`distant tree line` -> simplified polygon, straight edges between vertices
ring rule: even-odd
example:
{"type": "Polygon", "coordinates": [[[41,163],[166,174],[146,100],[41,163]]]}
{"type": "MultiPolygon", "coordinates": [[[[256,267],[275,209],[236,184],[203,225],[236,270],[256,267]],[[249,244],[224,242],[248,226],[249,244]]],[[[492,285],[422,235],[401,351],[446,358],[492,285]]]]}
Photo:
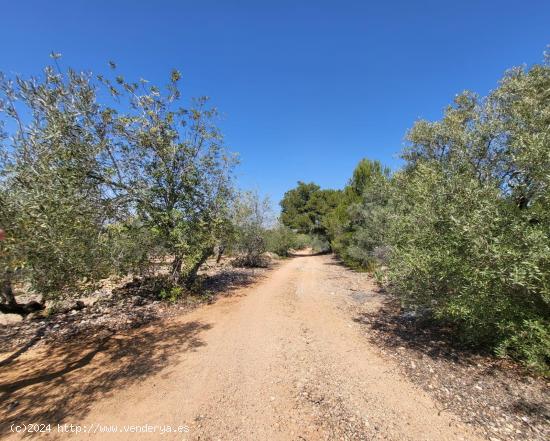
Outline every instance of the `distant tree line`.
{"type": "Polygon", "coordinates": [[[316,184],[299,182],[296,188],[286,193],[281,203],[283,223],[294,230],[318,236],[328,241],[332,250],[350,267],[374,271],[406,306],[431,317],[451,324],[463,341],[472,345],[491,348],[499,355],[509,355],[548,372],[550,356],[550,61],[547,56],[545,62],[528,68],[514,68],[505,73],[497,88],[484,97],[468,92],[461,93],[445,111],[441,121],[417,121],[407,135],[408,146],[401,153],[406,165],[394,173],[376,161],[361,160],[344,190],[321,190],[316,184]]]}

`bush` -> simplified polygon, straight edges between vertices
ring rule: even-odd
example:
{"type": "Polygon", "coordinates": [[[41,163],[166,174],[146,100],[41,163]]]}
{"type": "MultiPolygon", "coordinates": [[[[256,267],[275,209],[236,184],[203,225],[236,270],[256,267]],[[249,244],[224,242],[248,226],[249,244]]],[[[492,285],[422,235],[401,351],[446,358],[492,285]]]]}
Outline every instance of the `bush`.
{"type": "Polygon", "coordinates": [[[291,249],[299,248],[302,244],[297,234],[287,227],[279,223],[274,228],[267,230],[265,234],[267,251],[272,252],[282,257],[287,257],[291,249]]]}
{"type": "Polygon", "coordinates": [[[251,192],[244,192],[239,195],[234,202],[232,213],[233,237],[232,239],[231,250],[239,255],[234,261],[234,265],[239,266],[253,267],[257,266],[261,267],[266,266],[266,260],[263,255],[267,249],[266,245],[265,230],[265,224],[267,223],[270,207],[269,199],[260,199],[257,193],[251,192]]]}
{"type": "Polygon", "coordinates": [[[171,286],[173,287],[163,289],[160,291],[159,296],[162,300],[168,301],[174,303],[175,303],[182,297],[184,293],[184,289],[180,286],[171,286]]]}
{"type": "Polygon", "coordinates": [[[216,110],[208,107],[206,97],[195,100],[187,107],[180,107],[179,72],[172,71],[166,92],[144,81],[137,83],[127,81],[120,75],[112,79],[69,70],[65,73],[51,66],[45,69],[42,77],[8,79],[0,74],[0,129],[10,129],[10,134],[0,130],[0,228],[6,231],[6,239],[0,242],[0,275],[5,303],[14,303],[12,284],[16,281],[28,282],[33,289],[53,298],[62,291],[78,289],[83,282],[96,281],[112,273],[132,271],[143,272],[150,266],[150,255],[159,253],[172,259],[170,277],[173,284],[193,285],[199,269],[213,252],[228,223],[228,206],[232,191],[231,170],[236,161],[225,152],[222,138],[215,124],[216,110]],[[116,109],[99,102],[99,98],[110,93],[114,99],[105,99],[109,103],[116,102],[116,109]]]}
{"type": "MultiPolygon", "coordinates": [[[[320,220],[333,251],[350,267],[373,271],[379,281],[386,283],[408,308],[419,309],[451,326],[465,343],[513,357],[548,374],[550,361],[550,109],[550,57],[544,64],[509,70],[499,84],[485,99],[467,91],[457,96],[440,121],[417,121],[407,136],[409,144],[403,153],[404,168],[390,177],[389,171],[375,161],[363,160],[358,164],[348,185],[338,195],[338,204],[323,215],[320,220]]],[[[285,195],[286,215],[301,215],[318,189],[303,185],[285,195]]]]}
{"type": "Polygon", "coordinates": [[[325,237],[316,235],[309,238],[309,242],[307,246],[311,247],[312,251],[315,253],[324,253],[330,251],[330,244],[328,240],[325,237]]]}
{"type": "Polygon", "coordinates": [[[397,176],[391,204],[389,243],[392,247],[389,275],[393,288],[410,307],[429,307],[436,318],[454,322],[462,339],[469,344],[491,348],[501,355],[508,354],[545,371],[550,361],[550,173],[550,157],[548,153],[548,104],[543,92],[550,89],[550,66],[544,65],[525,70],[515,69],[506,74],[499,87],[483,100],[470,93],[459,95],[439,122],[418,121],[408,136],[411,144],[404,154],[408,166],[397,176]]]}
{"type": "MultiPolygon", "coordinates": [[[[435,166],[419,165],[414,172],[402,177],[395,197],[396,213],[392,223],[392,240],[393,250],[389,275],[394,289],[410,307],[429,307],[438,318],[452,321],[458,325],[463,339],[472,345],[493,347],[501,353],[519,354],[531,352],[532,347],[548,348],[548,342],[534,342],[535,335],[528,340],[516,337],[516,332],[523,334],[526,322],[548,327],[549,237],[541,228],[530,223],[529,218],[500,196],[498,187],[480,187],[478,182],[464,175],[444,176],[435,166]]],[[[548,334],[538,333],[541,338],[548,334]]]]}
{"type": "Polygon", "coordinates": [[[374,254],[376,248],[382,246],[386,243],[387,207],[390,194],[390,170],[377,161],[363,159],[357,166],[349,183],[343,192],[343,196],[338,207],[328,215],[325,221],[331,242],[332,249],[344,263],[353,268],[373,270],[379,262],[374,254]]]}

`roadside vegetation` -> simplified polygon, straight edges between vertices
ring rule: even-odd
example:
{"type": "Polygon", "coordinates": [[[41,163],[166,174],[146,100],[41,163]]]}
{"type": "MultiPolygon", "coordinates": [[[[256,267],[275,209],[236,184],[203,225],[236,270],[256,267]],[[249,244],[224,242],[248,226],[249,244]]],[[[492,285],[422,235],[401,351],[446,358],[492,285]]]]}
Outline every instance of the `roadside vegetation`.
{"type": "Polygon", "coordinates": [[[52,53],[53,65],[45,68],[41,75],[31,78],[0,76],[0,248],[1,312],[25,315],[44,308],[43,300],[19,304],[17,293],[38,293],[46,300],[75,297],[101,280],[113,276],[154,277],[159,297],[172,301],[197,288],[199,271],[209,258],[221,259],[225,255],[236,257],[234,265],[265,266],[264,253],[269,250],[285,256],[292,247],[299,246],[296,233],[281,225],[271,227],[269,204],[254,193],[237,191],[232,176],[237,157],[227,151],[216,123],[217,113],[206,97],[184,100],[180,91],[181,74],[177,71],[172,72],[165,87],[158,87],[143,79],[135,81],[124,78],[111,62],[109,74],[101,75],[60,69],[58,55],[52,53]]]}
{"type": "Polygon", "coordinates": [[[102,75],[59,69],[58,56],[52,53],[53,63],[35,78],[0,76],[0,248],[1,312],[26,315],[45,309],[44,301],[74,297],[106,278],[129,276],[138,280],[152,280],[157,297],[174,302],[201,287],[199,273],[209,259],[219,263],[229,256],[233,266],[263,267],[274,257],[286,257],[296,249],[308,247],[319,253],[332,251],[349,267],[373,272],[411,314],[446,324],[467,345],[490,349],[500,356],[509,356],[546,373],[550,372],[550,59],[532,67],[510,69],[486,98],[467,91],[457,95],[438,122],[418,120],[409,131],[401,169],[393,172],[376,160],[361,159],[344,189],[321,189],[317,184],[300,182],[283,196],[280,219],[274,221],[269,202],[256,193],[237,190],[232,175],[237,159],[228,151],[216,123],[217,113],[206,97],[186,101],[180,94],[181,73],[173,71],[162,89],[142,79],[132,81],[120,75],[114,62],[108,74],[102,75]],[[39,293],[44,300],[18,303],[19,293],[39,293]]]}
{"type": "Polygon", "coordinates": [[[549,372],[550,358],[550,60],[547,56],[544,62],[528,68],[515,68],[508,71],[494,90],[485,98],[468,91],[458,94],[439,121],[417,120],[406,136],[408,144],[402,153],[403,167],[393,173],[377,161],[365,159],[358,164],[347,186],[341,190],[322,190],[317,184],[299,182],[297,187],[287,192],[281,203],[283,223],[291,229],[314,236],[327,243],[343,262],[352,268],[372,271],[387,288],[398,297],[411,314],[449,325],[464,344],[490,349],[500,356],[509,356],[545,373],[549,372]]]}

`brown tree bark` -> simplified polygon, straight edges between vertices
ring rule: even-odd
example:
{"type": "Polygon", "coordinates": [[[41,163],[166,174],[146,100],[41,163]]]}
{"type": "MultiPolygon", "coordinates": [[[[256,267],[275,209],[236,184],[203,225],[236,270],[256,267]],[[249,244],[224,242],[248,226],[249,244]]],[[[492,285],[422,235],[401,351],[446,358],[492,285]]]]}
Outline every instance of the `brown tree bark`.
{"type": "Polygon", "coordinates": [[[225,250],[225,247],[220,245],[218,251],[217,257],[216,259],[216,263],[219,264],[221,260],[223,254],[225,250]]]}
{"type": "Polygon", "coordinates": [[[180,256],[176,255],[172,263],[171,268],[171,280],[175,285],[179,284],[181,277],[181,271],[183,260],[184,259],[180,256]]]}
{"type": "Polygon", "coordinates": [[[32,301],[25,304],[20,304],[16,302],[12,284],[11,273],[10,275],[9,271],[2,283],[1,295],[3,300],[0,304],[0,312],[6,314],[28,315],[29,313],[45,309],[45,305],[35,301],[32,301]]]}
{"type": "Polygon", "coordinates": [[[14,294],[12,285],[11,274],[8,272],[5,277],[5,278],[2,283],[2,290],[1,292],[4,302],[9,305],[16,305],[17,303],[14,294]]]}
{"type": "Polygon", "coordinates": [[[193,266],[187,274],[185,281],[185,286],[190,289],[196,280],[198,272],[201,266],[205,263],[209,256],[211,256],[213,252],[213,248],[209,248],[204,250],[201,256],[193,266]]]}

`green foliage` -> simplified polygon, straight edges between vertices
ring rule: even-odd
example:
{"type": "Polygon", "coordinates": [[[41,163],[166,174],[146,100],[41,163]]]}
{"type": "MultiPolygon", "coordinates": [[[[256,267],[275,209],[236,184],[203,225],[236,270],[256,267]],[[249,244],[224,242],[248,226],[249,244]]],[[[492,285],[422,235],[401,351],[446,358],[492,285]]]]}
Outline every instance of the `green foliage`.
{"type": "Polygon", "coordinates": [[[298,186],[294,189],[287,191],[280,203],[282,209],[281,216],[281,222],[286,226],[300,233],[309,234],[326,235],[326,229],[322,222],[323,218],[338,204],[339,191],[331,190],[321,190],[319,186],[313,183],[306,184],[302,182],[298,182],[298,186]]]}
{"type": "Polygon", "coordinates": [[[153,275],[157,268],[154,264],[155,261],[161,261],[165,255],[165,250],[159,243],[159,239],[153,229],[147,228],[144,225],[138,218],[129,217],[128,219],[107,225],[105,229],[108,243],[108,251],[107,256],[111,272],[120,275],[130,274],[153,275]]]}
{"type": "Polygon", "coordinates": [[[314,193],[320,191],[320,187],[313,183],[306,184],[302,182],[298,182],[298,186],[294,189],[287,191],[280,203],[282,210],[280,219],[283,225],[300,232],[304,233],[308,233],[313,226],[314,219],[312,219],[307,209],[308,203],[314,193]]]}
{"type": "Polygon", "coordinates": [[[239,255],[235,262],[239,265],[246,266],[262,266],[266,265],[265,258],[261,255],[267,251],[265,232],[270,210],[270,204],[268,199],[261,200],[257,193],[251,192],[245,192],[238,195],[233,205],[231,219],[234,233],[231,249],[239,255]]]}
{"type": "Polygon", "coordinates": [[[389,277],[394,290],[411,306],[431,309],[435,316],[456,323],[464,340],[471,344],[492,347],[501,355],[506,354],[525,360],[527,364],[545,369],[550,360],[549,342],[550,292],[550,134],[548,129],[550,121],[550,66],[535,66],[527,71],[515,69],[507,73],[499,87],[483,100],[470,93],[459,94],[440,122],[418,121],[408,135],[411,144],[404,154],[408,166],[397,177],[393,195],[389,242],[392,247],[389,277]]]}
{"type": "Polygon", "coordinates": [[[330,251],[331,248],[330,243],[327,238],[323,236],[319,236],[315,235],[316,236],[308,236],[304,246],[295,247],[298,249],[303,248],[307,246],[311,248],[312,252],[317,253],[324,253],[330,251]]]}
{"type": "Polygon", "coordinates": [[[0,278],[5,280],[22,279],[29,281],[35,289],[53,296],[66,286],[74,286],[85,279],[94,279],[104,276],[109,270],[106,257],[108,250],[108,238],[103,227],[111,216],[115,203],[106,193],[105,189],[93,176],[102,168],[98,157],[102,149],[99,128],[101,120],[95,100],[95,90],[88,75],[70,71],[65,77],[47,68],[41,81],[18,79],[16,83],[0,76],[0,117],[16,129],[11,137],[5,136],[2,141],[3,160],[0,166],[0,227],[6,231],[6,240],[0,243],[0,278]],[[27,123],[21,116],[21,108],[25,108],[27,123]]]}
{"type": "Polygon", "coordinates": [[[382,254],[378,252],[385,244],[385,233],[387,225],[387,206],[389,198],[390,178],[390,170],[377,161],[363,159],[358,164],[348,185],[342,193],[339,204],[325,217],[324,222],[333,250],[345,263],[351,267],[359,269],[372,269],[376,263],[382,260],[378,256],[382,254]]]}
{"type": "MultiPolygon", "coordinates": [[[[491,349],[501,356],[512,356],[543,372],[549,373],[550,354],[550,67],[547,59],[545,64],[513,69],[506,73],[499,86],[484,99],[468,91],[457,96],[440,121],[417,121],[407,136],[409,144],[403,153],[405,168],[390,177],[389,171],[376,162],[364,160],[358,165],[348,186],[339,194],[336,206],[314,220],[322,225],[334,251],[349,266],[374,272],[378,280],[387,284],[408,308],[417,309],[453,326],[460,338],[468,344],[491,349]]],[[[307,216],[304,231],[311,231],[311,221],[305,208],[318,188],[302,186],[285,194],[284,209],[293,214],[287,224],[295,228],[298,223],[291,220],[307,216]]]]}
{"type": "Polygon", "coordinates": [[[173,71],[165,93],[145,81],[129,82],[119,75],[112,81],[105,77],[47,67],[42,77],[29,79],[0,77],[0,126],[11,133],[0,132],[2,147],[0,161],[0,227],[6,231],[6,239],[0,243],[0,278],[7,282],[4,287],[18,281],[30,282],[32,288],[49,296],[114,273],[141,273],[151,267],[151,259],[160,256],[173,256],[171,279],[173,284],[192,284],[200,267],[212,253],[227,229],[232,188],[231,169],[236,161],[225,153],[221,136],[215,125],[216,110],[208,107],[206,97],[196,100],[188,107],[180,107],[179,72],[173,71]],[[112,96],[113,107],[100,103],[99,97],[112,96]]]}
{"type": "Polygon", "coordinates": [[[265,234],[267,251],[272,252],[282,257],[288,257],[290,249],[295,249],[302,248],[304,243],[307,241],[307,236],[295,233],[292,230],[281,223],[278,223],[275,227],[267,230],[265,234]]]}
{"type": "Polygon", "coordinates": [[[512,321],[507,323],[508,328],[506,331],[507,336],[496,346],[496,354],[502,357],[507,356],[522,360],[528,366],[539,371],[546,376],[550,376],[550,369],[549,365],[550,355],[550,335],[548,322],[540,319],[527,319],[520,322],[512,321]]]}
{"type": "Polygon", "coordinates": [[[162,289],[159,294],[159,297],[163,300],[175,303],[182,297],[184,293],[184,289],[180,286],[173,286],[171,287],[162,289]]]}
{"type": "Polygon", "coordinates": [[[348,186],[354,195],[361,196],[370,191],[372,187],[377,185],[380,180],[388,177],[390,173],[390,169],[384,166],[378,161],[373,161],[365,158],[360,161],[356,167],[348,186]]]}

